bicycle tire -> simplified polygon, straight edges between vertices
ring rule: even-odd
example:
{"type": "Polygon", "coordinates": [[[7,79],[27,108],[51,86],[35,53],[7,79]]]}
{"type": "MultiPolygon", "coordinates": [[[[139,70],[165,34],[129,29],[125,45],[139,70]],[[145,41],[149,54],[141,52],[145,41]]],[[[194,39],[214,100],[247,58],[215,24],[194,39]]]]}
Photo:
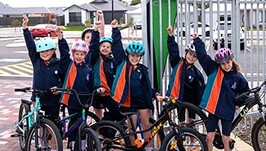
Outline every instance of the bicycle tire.
{"type": "Polygon", "coordinates": [[[81,142],[79,143],[78,137],[76,138],[75,143],[74,150],[77,151],[81,150],[92,151],[102,151],[100,139],[98,138],[97,134],[94,130],[89,127],[86,127],[82,129],[82,137],[81,135],[82,141],[83,141],[87,144],[84,144],[84,150],[82,147],[83,144],[81,142]],[[80,147],[79,144],[82,144],[80,147]]]}
{"type": "Polygon", "coordinates": [[[87,120],[86,121],[87,126],[88,125],[92,125],[100,121],[100,120],[97,115],[90,111],[86,111],[87,120]]]}
{"type": "MultiPolygon", "coordinates": [[[[195,121],[192,123],[185,124],[185,126],[188,126],[193,128],[194,129],[195,129],[205,136],[206,136],[206,131],[207,119],[207,115],[197,106],[193,104],[187,102],[183,102],[179,104],[181,108],[188,110],[191,110],[195,112],[196,116],[195,121]]],[[[171,114],[171,119],[177,123],[179,122],[178,117],[178,113],[176,112],[179,106],[173,106],[168,110],[171,112],[175,112],[171,114]]]]}
{"type": "Polygon", "coordinates": [[[181,127],[181,132],[183,133],[183,137],[181,138],[183,143],[182,144],[178,143],[182,141],[179,141],[180,136],[179,138],[180,133],[175,131],[171,131],[165,138],[162,143],[162,145],[160,149],[160,151],[181,151],[185,150],[186,151],[195,150],[208,151],[207,144],[204,137],[197,131],[189,127],[181,127]]]}
{"type": "MultiPolygon", "coordinates": [[[[19,133],[19,144],[22,151],[26,150],[25,149],[26,140],[28,129],[28,120],[27,118],[18,126],[20,127],[25,131],[24,135],[19,132],[19,130],[16,131],[19,133]]],[[[20,122],[21,121],[23,117],[27,115],[29,111],[29,105],[25,104],[21,104],[19,109],[18,122],[20,122]]]]}
{"type": "Polygon", "coordinates": [[[264,142],[265,138],[266,126],[266,122],[262,117],[258,119],[253,126],[251,135],[251,139],[254,150],[257,151],[265,150],[266,149],[266,145],[265,144],[262,146],[261,147],[260,142],[264,142]],[[260,134],[260,132],[262,133],[264,134],[260,134]]]}
{"type": "Polygon", "coordinates": [[[100,140],[102,147],[102,149],[106,151],[119,148],[123,150],[126,146],[130,146],[130,140],[128,136],[126,136],[125,130],[117,123],[112,121],[102,120],[104,121],[100,121],[91,126],[91,127],[97,134],[100,140]]]}
{"type": "Polygon", "coordinates": [[[37,123],[34,124],[29,131],[26,143],[26,150],[49,150],[54,149],[58,151],[63,151],[63,147],[61,135],[58,128],[57,127],[51,120],[47,119],[40,119],[40,122],[37,126],[37,123]],[[35,145],[35,132],[39,132],[38,133],[38,141],[42,141],[41,142],[39,145],[37,142],[38,147],[42,147],[37,149],[35,145]],[[41,132],[42,134],[42,136],[39,135],[41,132]],[[50,144],[54,142],[56,144],[50,144]]]}

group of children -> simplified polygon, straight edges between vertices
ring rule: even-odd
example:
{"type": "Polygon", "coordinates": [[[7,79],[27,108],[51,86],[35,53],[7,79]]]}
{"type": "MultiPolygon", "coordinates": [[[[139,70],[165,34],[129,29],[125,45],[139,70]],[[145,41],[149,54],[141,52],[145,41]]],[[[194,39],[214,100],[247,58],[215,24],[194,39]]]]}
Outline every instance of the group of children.
{"type": "MultiPolygon", "coordinates": [[[[149,129],[149,118],[153,109],[154,109],[152,99],[156,97],[159,101],[162,97],[151,85],[148,72],[148,67],[140,63],[142,57],[145,53],[145,49],[141,43],[137,42],[131,42],[123,49],[122,39],[117,20],[111,21],[112,31],[112,37],[104,36],[104,19],[102,11],[96,11],[100,21],[96,21],[93,29],[85,29],[81,35],[81,40],[75,41],[70,49],[68,43],[62,36],[62,32],[60,26],[55,29],[58,39],[58,48],[60,52],[60,58],[56,58],[56,46],[54,41],[50,37],[42,38],[35,43],[27,26],[28,18],[24,17],[22,22],[23,32],[30,59],[32,63],[34,72],[33,81],[33,88],[45,90],[56,88],[70,88],[74,89],[78,92],[86,92],[91,93],[97,89],[101,92],[101,96],[97,96],[93,105],[95,112],[100,119],[109,120],[119,120],[123,118],[119,111],[139,111],[143,130],[149,129]],[[107,108],[108,112],[103,112],[103,108],[107,108]]],[[[228,48],[223,48],[217,51],[213,60],[206,52],[204,43],[195,32],[193,36],[193,42],[186,47],[184,57],[180,57],[178,45],[173,34],[172,26],[167,27],[168,36],[167,40],[170,64],[172,68],[172,72],[166,96],[179,99],[182,102],[189,102],[196,105],[209,112],[207,127],[207,142],[209,151],[211,151],[215,132],[218,125],[218,121],[221,120],[224,146],[226,151],[230,150],[229,145],[231,125],[236,107],[241,105],[233,99],[239,94],[245,92],[249,89],[247,81],[240,72],[240,68],[234,59],[233,52],[228,48]],[[198,60],[208,78],[205,86],[204,77],[194,64],[198,60]]],[[[59,116],[59,108],[62,103],[67,106],[69,114],[79,112],[82,108],[74,96],[66,94],[59,94],[55,92],[41,97],[41,107],[47,117],[58,124],[59,116]]],[[[179,115],[180,124],[184,124],[185,118],[185,111],[182,109],[179,115]]],[[[69,137],[69,142],[73,147],[77,132],[69,137]]],[[[194,111],[189,111],[189,122],[192,122],[195,117],[194,111]]],[[[87,100],[89,96],[81,96],[80,99],[83,102],[87,100]]],[[[72,119],[68,125],[72,124],[78,119],[72,119]]],[[[144,134],[144,138],[148,138],[149,132],[144,134]]]]}

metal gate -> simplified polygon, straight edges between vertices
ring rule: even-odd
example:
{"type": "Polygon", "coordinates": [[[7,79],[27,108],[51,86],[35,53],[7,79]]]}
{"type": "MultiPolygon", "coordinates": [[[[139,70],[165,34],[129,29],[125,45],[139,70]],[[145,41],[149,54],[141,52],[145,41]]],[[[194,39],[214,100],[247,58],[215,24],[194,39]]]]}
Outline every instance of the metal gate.
{"type": "MultiPolygon", "coordinates": [[[[184,47],[192,40],[191,35],[195,32],[199,33],[201,37],[206,44],[206,49],[210,56],[214,56],[216,50],[222,47],[230,47],[235,55],[235,60],[241,65],[243,74],[247,79],[251,88],[256,86],[266,79],[266,48],[265,44],[266,15],[266,0],[224,0],[220,1],[210,0],[147,0],[142,3],[142,20],[147,22],[143,26],[143,43],[148,50],[147,56],[145,53],[144,63],[149,66],[153,86],[161,91],[164,96],[168,85],[171,69],[168,63],[167,52],[167,28],[169,24],[175,28],[174,33],[178,42],[181,55],[183,56],[184,47]]],[[[198,63],[197,67],[201,67],[198,63]]]]}

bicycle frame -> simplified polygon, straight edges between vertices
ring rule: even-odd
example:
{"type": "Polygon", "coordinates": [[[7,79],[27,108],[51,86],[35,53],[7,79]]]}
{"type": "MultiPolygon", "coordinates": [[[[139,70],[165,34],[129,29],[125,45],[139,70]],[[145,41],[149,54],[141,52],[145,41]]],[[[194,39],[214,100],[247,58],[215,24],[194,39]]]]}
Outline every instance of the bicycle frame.
{"type": "Polygon", "coordinates": [[[85,111],[86,113],[85,109],[82,109],[82,114],[80,115],[82,115],[67,131],[66,124],[66,120],[68,120],[76,116],[78,116],[79,113],[74,113],[74,114],[63,117],[64,118],[60,120],[60,123],[63,124],[63,139],[64,139],[70,136],[71,133],[77,128],[82,125],[82,123],[86,121],[86,116],[85,111]]]}
{"type": "MultiPolygon", "coordinates": [[[[130,146],[123,148],[117,148],[119,149],[128,150],[132,150],[132,148],[143,149],[148,145],[154,137],[164,125],[168,120],[169,124],[173,129],[178,131],[179,132],[181,131],[180,127],[175,123],[173,122],[168,113],[169,106],[170,107],[174,105],[178,105],[176,100],[172,99],[165,105],[162,107],[164,108],[160,114],[159,113],[159,118],[155,123],[151,125],[149,129],[145,130],[141,130],[137,131],[133,126],[133,132],[130,132],[123,136],[123,137],[127,137],[134,136],[136,146],[130,146]],[[147,132],[147,131],[151,131],[151,132],[148,138],[143,141],[145,142],[142,142],[139,138],[138,140],[137,134],[147,132]],[[151,130],[154,128],[154,129],[152,132],[151,130]]],[[[130,120],[131,124],[133,123],[132,119],[130,120]]],[[[182,137],[182,135],[180,135],[180,140],[182,137]]],[[[116,138],[114,139],[118,139],[120,138],[116,138]]],[[[129,118],[131,117],[126,117],[129,118]]],[[[181,132],[180,134],[182,134],[181,132]]]]}
{"type": "Polygon", "coordinates": [[[40,98],[38,97],[36,97],[36,101],[34,106],[32,110],[33,111],[30,111],[23,117],[22,118],[16,125],[16,126],[23,135],[25,134],[25,132],[20,126],[20,125],[24,120],[28,119],[28,123],[27,125],[29,130],[33,125],[33,124],[37,122],[37,119],[39,115],[38,114],[38,113],[40,110],[41,109],[40,104],[40,98]]]}

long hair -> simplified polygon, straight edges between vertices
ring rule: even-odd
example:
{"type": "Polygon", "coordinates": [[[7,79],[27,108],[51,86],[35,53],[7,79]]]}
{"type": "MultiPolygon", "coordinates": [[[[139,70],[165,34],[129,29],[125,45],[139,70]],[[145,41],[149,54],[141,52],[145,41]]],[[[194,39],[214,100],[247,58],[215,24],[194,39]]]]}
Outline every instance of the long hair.
{"type": "Polygon", "coordinates": [[[241,68],[239,64],[233,59],[233,61],[232,59],[233,67],[235,67],[238,73],[239,72],[240,73],[241,72],[241,68]]]}

